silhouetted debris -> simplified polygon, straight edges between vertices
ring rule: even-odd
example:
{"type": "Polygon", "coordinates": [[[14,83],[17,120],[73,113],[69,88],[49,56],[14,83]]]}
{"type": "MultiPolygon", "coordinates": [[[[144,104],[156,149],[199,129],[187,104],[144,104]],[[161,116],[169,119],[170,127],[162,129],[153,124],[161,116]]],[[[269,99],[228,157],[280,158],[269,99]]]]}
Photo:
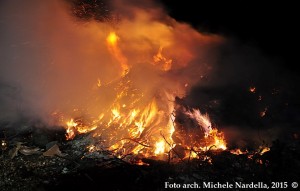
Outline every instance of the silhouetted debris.
{"type": "MultiPolygon", "coordinates": [[[[198,153],[200,159],[194,159],[178,160],[176,163],[168,160],[163,161],[156,157],[136,159],[132,156],[123,157],[126,161],[113,155],[112,153],[104,148],[91,152],[87,146],[94,144],[92,139],[88,135],[79,135],[74,140],[66,141],[61,138],[65,135],[56,136],[58,141],[49,142],[42,147],[35,145],[31,133],[37,136],[35,128],[38,127],[29,128],[16,136],[6,139],[7,143],[7,149],[3,149],[0,158],[0,190],[6,191],[17,190],[59,190],[63,189],[72,190],[95,188],[110,190],[163,190],[165,187],[165,182],[183,184],[210,182],[243,182],[262,181],[268,183],[275,181],[286,181],[290,182],[299,180],[300,159],[300,145],[298,139],[292,140],[288,143],[286,142],[274,141],[273,145],[269,151],[262,155],[258,152],[250,155],[245,154],[235,155],[227,151],[210,151],[198,153]],[[143,165],[139,166],[137,161],[141,161],[143,165]],[[22,142],[15,141],[22,140],[22,142]]],[[[53,137],[49,134],[57,134],[58,130],[40,131],[47,137],[53,137]]]]}

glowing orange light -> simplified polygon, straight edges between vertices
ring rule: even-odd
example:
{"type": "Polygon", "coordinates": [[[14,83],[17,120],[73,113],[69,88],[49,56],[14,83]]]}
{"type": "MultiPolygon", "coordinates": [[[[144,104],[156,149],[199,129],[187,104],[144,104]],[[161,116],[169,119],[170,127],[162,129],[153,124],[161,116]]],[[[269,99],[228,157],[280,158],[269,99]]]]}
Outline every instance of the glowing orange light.
{"type": "Polygon", "coordinates": [[[165,152],[165,144],[164,140],[160,140],[162,141],[156,142],[155,147],[155,151],[153,152],[157,155],[162,154],[165,152]]]}
{"type": "MultiPolygon", "coordinates": [[[[164,83],[161,87],[155,89],[154,93],[142,85],[144,80],[152,81],[156,76],[156,71],[160,74],[166,73],[174,68],[179,68],[185,66],[187,61],[191,60],[193,57],[189,51],[183,51],[178,58],[176,51],[170,51],[172,46],[177,48],[184,49],[177,46],[180,43],[172,43],[176,39],[170,36],[172,30],[168,27],[158,24],[158,28],[157,34],[151,34],[139,26],[143,32],[143,36],[136,36],[132,37],[123,31],[111,32],[107,35],[104,41],[110,54],[119,65],[122,73],[117,79],[103,85],[102,79],[106,80],[105,76],[99,77],[95,86],[107,94],[108,100],[107,105],[97,105],[100,111],[89,118],[89,113],[77,111],[80,115],[80,120],[71,119],[67,124],[66,131],[68,140],[73,139],[77,134],[86,133],[91,133],[91,137],[101,140],[101,148],[107,148],[115,156],[120,158],[133,154],[137,156],[148,157],[158,156],[163,158],[166,155],[177,155],[173,149],[178,149],[180,153],[179,159],[184,157],[196,158],[200,156],[198,152],[207,151],[208,149],[223,150],[227,149],[225,139],[223,133],[212,127],[212,124],[207,114],[202,114],[199,109],[193,109],[183,112],[187,117],[196,122],[195,135],[187,134],[181,134],[177,132],[180,125],[189,132],[189,126],[184,124],[177,124],[175,113],[176,107],[175,98],[178,94],[177,92],[164,87],[164,83]],[[141,75],[140,81],[135,81],[136,70],[128,71],[133,65],[128,65],[129,62],[134,64],[137,63],[146,63],[151,65],[145,74],[151,74],[146,76],[141,75]],[[132,38],[137,47],[135,53],[130,50],[132,44],[128,41],[132,38]],[[164,39],[160,38],[159,31],[164,33],[164,39]],[[132,59],[133,55],[139,55],[136,59],[132,59]],[[178,140],[174,139],[173,134],[177,136],[178,140]],[[153,40],[152,36],[159,37],[153,40]],[[149,39],[150,45],[146,45],[149,39]],[[155,72],[153,78],[151,72],[155,72]],[[144,31],[148,35],[145,37],[144,31]],[[162,26],[163,30],[158,29],[162,26]],[[142,39],[141,43],[138,39],[142,39]],[[190,148],[190,152],[186,151],[190,148]]],[[[179,89],[184,89],[191,86],[189,80],[185,80],[180,83],[179,89]]],[[[95,152],[99,147],[96,143],[87,147],[88,152],[95,152]]],[[[201,37],[195,34],[199,38],[201,37]]]]}
{"type": "Polygon", "coordinates": [[[107,38],[108,39],[106,39],[109,44],[116,45],[116,44],[119,39],[119,38],[116,34],[115,32],[110,32],[107,38]]]}
{"type": "Polygon", "coordinates": [[[230,150],[230,153],[237,155],[247,154],[249,152],[247,151],[242,151],[242,150],[238,148],[236,149],[230,150]]]}
{"type": "Polygon", "coordinates": [[[271,150],[270,149],[269,147],[260,147],[260,151],[259,154],[262,155],[267,152],[271,150]]]}
{"type": "Polygon", "coordinates": [[[161,63],[162,65],[162,70],[167,71],[171,69],[172,65],[172,59],[167,59],[162,53],[163,48],[162,45],[159,49],[157,54],[153,56],[154,64],[158,64],[161,63]]]}
{"type": "Polygon", "coordinates": [[[249,90],[251,93],[255,93],[256,91],[256,87],[250,87],[249,90]]]}
{"type": "Polygon", "coordinates": [[[121,50],[118,45],[119,38],[116,34],[115,32],[110,32],[106,39],[109,50],[111,53],[116,59],[120,64],[122,69],[123,70],[122,75],[124,75],[129,72],[128,71],[129,67],[127,63],[127,59],[123,54],[121,50]]]}
{"type": "Polygon", "coordinates": [[[265,107],[263,111],[260,112],[260,116],[263,117],[266,115],[268,108],[269,107],[265,107]]]}

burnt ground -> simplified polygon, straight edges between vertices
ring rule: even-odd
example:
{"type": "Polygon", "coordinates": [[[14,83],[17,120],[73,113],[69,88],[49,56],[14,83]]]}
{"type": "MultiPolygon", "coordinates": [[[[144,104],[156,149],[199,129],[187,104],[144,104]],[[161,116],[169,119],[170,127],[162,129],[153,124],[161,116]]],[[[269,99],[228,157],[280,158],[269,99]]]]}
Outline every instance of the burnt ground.
{"type": "Polygon", "coordinates": [[[6,148],[2,146],[2,152],[0,156],[1,167],[0,168],[0,191],[23,190],[39,190],[43,191],[60,190],[81,190],[93,188],[97,190],[165,190],[165,182],[174,183],[182,187],[186,184],[198,185],[202,186],[204,182],[209,182],[232,183],[236,182],[249,183],[263,182],[271,186],[272,182],[287,182],[290,189],[292,182],[299,182],[300,152],[300,146],[298,137],[288,142],[274,141],[269,152],[261,155],[257,152],[250,158],[248,154],[236,155],[232,154],[228,151],[211,151],[199,153],[200,159],[183,160],[176,162],[172,162],[149,159],[142,159],[143,162],[149,164],[140,166],[113,156],[108,151],[102,150],[91,153],[85,148],[89,143],[88,135],[78,136],[73,140],[69,141],[63,140],[64,132],[59,128],[52,130],[36,127],[27,127],[20,133],[4,131],[3,124],[2,129],[6,137],[2,136],[2,140],[8,144],[6,148]],[[28,146],[25,148],[41,148],[40,152],[32,155],[24,155],[19,150],[18,155],[12,157],[12,152],[15,149],[18,142],[22,142],[22,146],[28,146]],[[52,145],[58,145],[60,151],[51,156],[44,156],[43,153],[52,145]],[[211,158],[211,162],[205,158],[211,158]]]}

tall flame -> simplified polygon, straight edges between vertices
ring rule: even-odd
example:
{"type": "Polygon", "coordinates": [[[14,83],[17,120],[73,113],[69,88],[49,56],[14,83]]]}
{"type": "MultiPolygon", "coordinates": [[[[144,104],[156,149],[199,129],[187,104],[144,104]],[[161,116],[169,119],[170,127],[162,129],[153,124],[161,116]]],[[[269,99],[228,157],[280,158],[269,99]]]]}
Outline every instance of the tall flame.
{"type": "Polygon", "coordinates": [[[122,73],[123,75],[127,73],[129,68],[126,57],[124,56],[121,50],[118,45],[119,37],[115,32],[110,32],[106,39],[107,43],[107,45],[111,54],[113,55],[120,64],[122,69],[122,73]]]}
{"type": "MultiPolygon", "coordinates": [[[[199,49],[204,50],[203,46],[221,42],[221,38],[217,36],[202,35],[185,24],[180,24],[170,18],[162,22],[153,17],[158,10],[153,9],[153,15],[147,11],[136,9],[132,18],[126,18],[118,24],[118,28],[110,27],[111,32],[103,34],[100,44],[104,42],[106,46],[102,47],[101,51],[103,58],[103,62],[108,62],[109,67],[113,65],[111,61],[115,62],[119,65],[121,72],[111,71],[109,78],[104,74],[106,70],[102,69],[94,79],[95,101],[77,116],[68,121],[66,125],[67,140],[73,139],[79,133],[91,133],[95,143],[87,148],[91,152],[97,150],[97,144],[111,151],[118,157],[127,156],[132,154],[145,157],[172,155],[172,158],[198,157],[198,152],[206,151],[210,149],[227,149],[223,134],[213,127],[207,114],[202,114],[199,109],[187,109],[182,114],[188,119],[181,123],[177,114],[176,98],[183,98],[189,87],[198,82],[194,74],[187,66],[198,62],[199,49]],[[93,110],[93,115],[89,116],[89,110],[93,110]],[[187,125],[191,120],[194,126],[187,125]],[[200,44],[195,47],[194,44],[200,44]]],[[[199,71],[195,71],[198,77],[199,71]]]]}

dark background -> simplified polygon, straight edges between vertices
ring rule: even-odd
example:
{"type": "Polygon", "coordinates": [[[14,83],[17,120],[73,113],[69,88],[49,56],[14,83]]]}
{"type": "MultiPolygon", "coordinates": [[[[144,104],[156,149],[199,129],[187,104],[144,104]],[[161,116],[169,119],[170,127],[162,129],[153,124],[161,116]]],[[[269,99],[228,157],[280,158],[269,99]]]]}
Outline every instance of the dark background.
{"type": "Polygon", "coordinates": [[[183,1],[165,0],[158,0],[163,3],[170,15],[177,20],[190,23],[196,28],[202,31],[213,33],[224,34],[224,35],[237,38],[246,43],[250,43],[261,48],[264,52],[266,54],[277,57],[285,61],[281,63],[288,69],[293,72],[299,72],[295,58],[297,54],[297,44],[299,31],[297,27],[299,13],[297,9],[296,3],[281,1],[252,1],[248,0],[242,1],[219,1],[215,0],[205,1],[201,0],[199,1],[187,0],[183,1]]]}
{"type": "MultiPolygon", "coordinates": [[[[238,42],[239,46],[230,52],[226,46],[220,53],[225,59],[236,51],[243,66],[233,64],[229,64],[224,61],[220,60],[220,69],[216,76],[223,73],[224,82],[228,76],[238,79],[236,83],[223,83],[223,85],[214,85],[207,87],[197,87],[192,90],[191,94],[186,98],[189,105],[202,107],[206,111],[211,114],[217,124],[221,125],[229,125],[246,126],[252,128],[262,127],[269,128],[280,125],[282,129],[293,126],[293,131],[298,131],[296,127],[299,123],[299,102],[300,92],[298,86],[299,77],[298,56],[298,28],[297,30],[298,17],[297,6],[293,3],[281,1],[218,1],[214,0],[206,1],[198,1],[188,0],[184,1],[164,0],[158,0],[163,4],[170,16],[179,21],[189,23],[196,29],[202,32],[207,33],[220,34],[231,40],[238,42]],[[243,50],[245,46],[252,47],[249,49],[259,52],[259,56],[252,53],[247,55],[247,51],[238,50],[241,46],[243,50]],[[250,86],[255,86],[257,90],[253,95],[248,91],[250,86]],[[266,116],[262,117],[258,114],[267,106],[266,116]],[[249,68],[249,73],[244,71],[243,67],[249,68]],[[262,101],[258,101],[259,96],[263,97],[262,101]],[[226,73],[236,73],[228,75],[226,73]],[[211,103],[216,102],[215,106],[211,103]]],[[[228,59],[227,62],[234,62],[235,59],[228,59]]],[[[212,78],[212,82],[217,81],[212,78]]]]}

